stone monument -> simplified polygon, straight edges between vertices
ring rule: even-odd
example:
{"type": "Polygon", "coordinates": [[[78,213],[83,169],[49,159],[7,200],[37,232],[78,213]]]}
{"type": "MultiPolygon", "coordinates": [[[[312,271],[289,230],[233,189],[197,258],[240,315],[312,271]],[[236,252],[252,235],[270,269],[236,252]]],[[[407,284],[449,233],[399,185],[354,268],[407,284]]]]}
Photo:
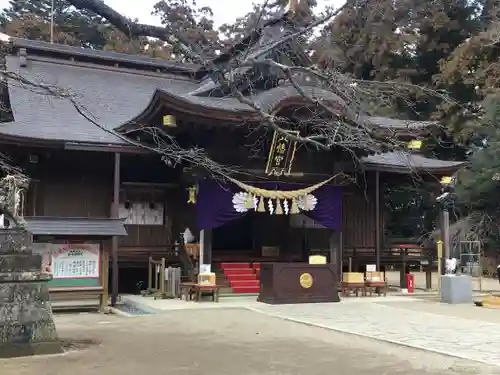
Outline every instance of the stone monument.
{"type": "Polygon", "coordinates": [[[441,286],[440,290],[441,294],[441,302],[446,303],[453,304],[468,303],[472,304],[473,299],[472,292],[472,278],[467,275],[456,275],[457,262],[456,259],[446,259],[446,274],[440,277],[441,286]]]}
{"type": "Polygon", "coordinates": [[[22,179],[14,175],[8,175],[0,180],[0,358],[7,358],[32,355],[61,353],[62,348],[57,336],[51,308],[48,286],[51,275],[42,271],[42,256],[31,253],[32,237],[22,224],[21,211],[21,188],[22,179]]]}
{"type": "Polygon", "coordinates": [[[0,229],[0,358],[5,358],[43,354],[61,353],[62,349],[56,333],[49,296],[48,282],[51,278],[50,274],[42,272],[42,260],[41,255],[34,255],[31,250],[31,234],[22,227],[8,229],[0,229]]]}

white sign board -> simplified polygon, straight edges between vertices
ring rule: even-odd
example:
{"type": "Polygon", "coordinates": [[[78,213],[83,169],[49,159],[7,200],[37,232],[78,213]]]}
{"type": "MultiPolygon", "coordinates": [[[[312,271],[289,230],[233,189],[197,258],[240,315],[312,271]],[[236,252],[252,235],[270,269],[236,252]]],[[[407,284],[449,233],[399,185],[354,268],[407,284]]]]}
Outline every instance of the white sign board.
{"type": "Polygon", "coordinates": [[[209,264],[200,264],[200,274],[204,274],[211,273],[211,265],[209,264]]]}
{"type": "Polygon", "coordinates": [[[100,278],[100,260],[99,245],[95,244],[68,244],[66,245],[57,245],[58,247],[51,255],[53,279],[92,278],[100,278]]]}
{"type": "Polygon", "coordinates": [[[366,267],[366,272],[376,272],[376,264],[367,264],[366,267]]]}

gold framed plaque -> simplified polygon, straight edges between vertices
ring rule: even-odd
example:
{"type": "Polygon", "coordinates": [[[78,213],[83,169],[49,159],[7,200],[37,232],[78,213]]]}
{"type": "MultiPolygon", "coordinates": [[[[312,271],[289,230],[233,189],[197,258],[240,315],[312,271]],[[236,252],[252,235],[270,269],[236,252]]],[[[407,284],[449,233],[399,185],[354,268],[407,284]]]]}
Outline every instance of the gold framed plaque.
{"type": "Polygon", "coordinates": [[[310,273],[304,273],[300,276],[299,281],[301,286],[306,289],[310,288],[313,284],[313,279],[310,273]]]}

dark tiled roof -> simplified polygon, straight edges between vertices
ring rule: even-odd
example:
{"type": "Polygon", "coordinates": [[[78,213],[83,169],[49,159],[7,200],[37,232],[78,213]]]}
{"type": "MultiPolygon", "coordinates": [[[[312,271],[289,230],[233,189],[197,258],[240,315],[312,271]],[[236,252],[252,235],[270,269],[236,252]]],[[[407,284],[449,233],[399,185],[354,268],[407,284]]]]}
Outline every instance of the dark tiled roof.
{"type": "MultiPolygon", "coordinates": [[[[255,115],[255,111],[249,106],[242,103],[234,97],[225,97],[197,96],[198,90],[187,93],[173,93],[171,89],[159,89],[149,105],[149,108],[160,105],[165,97],[175,102],[182,102],[188,105],[195,106],[201,111],[205,108],[215,110],[219,110],[225,112],[231,112],[251,116],[255,115]]],[[[302,97],[292,85],[284,85],[259,93],[251,98],[264,112],[273,112],[279,104],[287,99],[302,97]]],[[[437,124],[433,122],[424,122],[393,119],[380,117],[362,116],[359,119],[369,126],[398,130],[407,129],[412,130],[425,128],[437,124]]],[[[333,92],[314,86],[301,85],[301,89],[308,95],[320,100],[324,100],[337,103],[341,106],[345,106],[345,102],[333,92]]],[[[204,81],[201,85],[211,85],[204,81]]],[[[140,114],[137,118],[141,118],[140,114]]]]}
{"type": "MultiPolygon", "coordinates": [[[[50,58],[40,52],[56,49],[69,55],[88,54],[101,59],[114,59],[119,62],[127,58],[145,64],[163,64],[153,59],[104,52],[90,51],[79,48],[52,45],[41,42],[15,40],[16,46],[29,45],[28,62],[26,67],[20,67],[18,56],[7,56],[7,69],[40,84],[51,85],[74,94],[81,108],[98,123],[110,131],[144,116],[151,106],[161,104],[161,100],[167,98],[182,105],[197,107],[198,113],[211,112],[214,118],[229,113],[237,113],[236,119],[241,120],[251,117],[255,114],[253,109],[232,97],[214,97],[192,95],[207,81],[197,82],[178,75],[154,73],[133,69],[116,68],[95,63],[85,63],[68,60],[67,56],[63,59],[50,58]]],[[[124,144],[121,139],[101,129],[86,119],[77,111],[69,100],[49,96],[42,90],[24,86],[13,80],[9,81],[9,92],[14,122],[0,124],[0,135],[40,140],[85,143],[112,144],[124,144]]],[[[288,85],[274,88],[256,95],[252,99],[265,111],[271,111],[284,100],[298,95],[296,90],[288,85]]],[[[398,129],[408,128],[412,129],[428,126],[430,123],[420,123],[374,117],[365,117],[361,119],[375,126],[398,129]]],[[[334,93],[314,86],[302,86],[306,93],[321,99],[343,103],[334,93]]],[[[165,65],[179,66],[179,63],[164,62],[165,65]]]]}
{"type": "Polygon", "coordinates": [[[100,219],[86,218],[71,218],[49,217],[24,217],[28,231],[35,235],[71,236],[97,236],[102,237],[119,236],[123,236],[127,235],[122,219],[116,219],[104,218],[100,219]]]}
{"type": "Polygon", "coordinates": [[[408,153],[409,152],[388,152],[390,153],[377,154],[364,157],[361,160],[367,169],[391,171],[396,173],[431,172],[437,173],[442,172],[452,172],[457,170],[464,165],[464,162],[438,160],[425,157],[421,155],[408,153]]]}
{"type": "MultiPolygon", "coordinates": [[[[213,109],[232,112],[247,111],[255,115],[255,111],[249,106],[240,102],[239,100],[233,97],[207,97],[192,95],[189,93],[180,94],[175,94],[169,89],[165,90],[159,90],[160,92],[174,100],[180,100],[195,106],[206,107],[213,109]]],[[[270,112],[275,109],[278,104],[286,99],[300,96],[296,89],[291,86],[280,86],[257,94],[251,98],[264,112],[270,112]]],[[[308,95],[312,95],[314,97],[343,103],[341,99],[333,93],[313,86],[301,86],[302,90],[308,95]]]]}
{"type": "MultiPolygon", "coordinates": [[[[131,71],[95,68],[89,65],[83,66],[57,60],[43,61],[29,60],[27,68],[19,67],[19,58],[10,55],[7,59],[7,69],[33,81],[55,86],[76,95],[76,100],[86,112],[107,129],[111,130],[127,122],[145,109],[157,89],[162,88],[175,93],[188,90],[195,84],[189,81],[172,78],[137,73],[131,71]]],[[[70,101],[46,95],[42,90],[35,90],[11,80],[9,84],[9,94],[15,122],[0,124],[0,132],[6,135],[46,140],[119,144],[124,143],[121,139],[100,129],[79,114],[70,101]]]]}

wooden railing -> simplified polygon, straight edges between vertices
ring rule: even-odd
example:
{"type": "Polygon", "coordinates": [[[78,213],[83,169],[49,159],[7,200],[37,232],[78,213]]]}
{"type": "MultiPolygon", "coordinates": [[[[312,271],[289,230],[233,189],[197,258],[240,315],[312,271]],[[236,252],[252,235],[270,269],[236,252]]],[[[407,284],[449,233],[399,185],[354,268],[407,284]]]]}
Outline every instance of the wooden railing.
{"type": "MultiPolygon", "coordinates": [[[[380,260],[380,264],[383,266],[390,266],[399,267],[403,264],[411,266],[434,266],[435,256],[435,249],[416,247],[402,248],[394,247],[381,249],[380,260]]],[[[343,256],[344,267],[349,263],[355,268],[363,267],[367,264],[374,264],[376,261],[375,249],[371,248],[353,248],[349,249],[344,249],[343,256]]]]}

